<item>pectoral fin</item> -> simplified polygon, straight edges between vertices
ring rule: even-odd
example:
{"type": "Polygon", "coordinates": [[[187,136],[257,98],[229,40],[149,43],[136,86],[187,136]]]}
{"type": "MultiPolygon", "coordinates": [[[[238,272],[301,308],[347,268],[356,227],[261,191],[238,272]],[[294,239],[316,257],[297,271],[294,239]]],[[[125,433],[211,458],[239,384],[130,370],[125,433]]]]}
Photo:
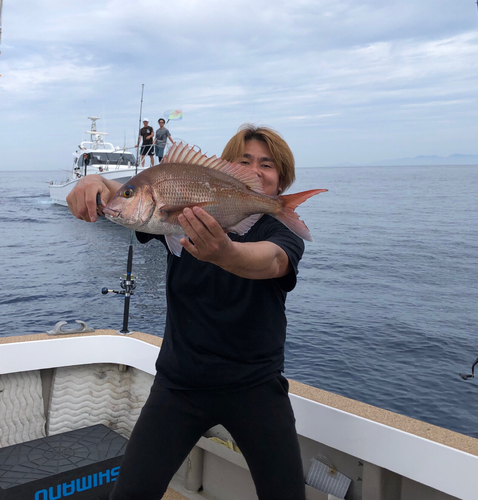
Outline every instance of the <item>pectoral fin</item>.
{"type": "Polygon", "coordinates": [[[166,235],[165,238],[168,247],[171,253],[172,253],[178,257],[182,256],[181,255],[181,252],[183,248],[181,244],[180,243],[180,239],[186,236],[184,235],[166,235]]]}

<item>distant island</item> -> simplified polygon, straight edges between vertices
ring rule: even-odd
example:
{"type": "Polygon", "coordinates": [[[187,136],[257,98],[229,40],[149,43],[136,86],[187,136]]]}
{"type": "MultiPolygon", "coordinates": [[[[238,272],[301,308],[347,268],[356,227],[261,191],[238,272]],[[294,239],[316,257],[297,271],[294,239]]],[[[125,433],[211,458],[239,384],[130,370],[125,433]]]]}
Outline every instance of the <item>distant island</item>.
{"type": "Polygon", "coordinates": [[[404,158],[388,160],[382,160],[368,163],[358,164],[347,162],[334,165],[335,166],[404,166],[427,165],[433,166],[434,165],[478,165],[478,155],[474,155],[452,154],[452,155],[445,157],[435,155],[425,156],[420,155],[413,158],[404,158]]]}

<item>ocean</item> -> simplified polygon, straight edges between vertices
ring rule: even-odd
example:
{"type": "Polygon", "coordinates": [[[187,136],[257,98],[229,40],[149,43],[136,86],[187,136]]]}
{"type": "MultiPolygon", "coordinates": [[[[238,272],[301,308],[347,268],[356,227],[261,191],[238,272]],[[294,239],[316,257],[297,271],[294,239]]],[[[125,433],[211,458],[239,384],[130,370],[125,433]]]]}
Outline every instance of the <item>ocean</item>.
{"type": "MultiPolygon", "coordinates": [[[[288,327],[285,376],[332,392],[478,438],[478,379],[461,380],[459,373],[469,373],[478,353],[478,166],[410,166],[404,167],[349,167],[298,169],[292,192],[314,188],[330,189],[306,202],[298,210],[316,240],[307,244],[296,289],[289,294],[287,304],[288,327]]],[[[122,328],[123,298],[115,294],[101,295],[102,287],[119,290],[119,279],[125,271],[131,231],[104,220],[90,225],[71,216],[67,208],[51,204],[47,184],[65,177],[61,172],[3,172],[0,188],[1,260],[4,264],[0,305],[0,336],[43,333],[60,321],[82,320],[94,328],[122,328]]],[[[129,328],[161,336],[165,319],[165,251],[157,241],[143,246],[134,241],[133,272],[139,281],[131,302],[129,328]]]]}

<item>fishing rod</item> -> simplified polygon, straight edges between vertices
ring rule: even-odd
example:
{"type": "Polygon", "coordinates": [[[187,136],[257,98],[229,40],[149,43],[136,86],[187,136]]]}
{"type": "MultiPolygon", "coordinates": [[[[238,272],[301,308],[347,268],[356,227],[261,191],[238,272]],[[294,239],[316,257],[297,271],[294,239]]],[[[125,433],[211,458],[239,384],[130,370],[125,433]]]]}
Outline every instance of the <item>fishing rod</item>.
{"type": "Polygon", "coordinates": [[[136,174],[138,173],[139,159],[139,139],[141,130],[142,111],[143,102],[144,84],[142,84],[141,101],[140,105],[139,122],[138,138],[137,142],[136,169],[136,174]]]}
{"type": "MultiPolygon", "coordinates": [[[[104,296],[109,293],[113,293],[121,295],[124,295],[125,299],[124,303],[123,320],[123,328],[115,333],[126,335],[134,333],[128,327],[130,299],[133,294],[136,287],[136,278],[132,273],[133,249],[133,243],[134,231],[131,231],[130,243],[129,246],[126,272],[120,280],[120,285],[122,289],[118,291],[106,288],[107,287],[102,288],[101,292],[104,296]]],[[[100,194],[98,192],[97,197],[97,205],[102,206],[100,194]]]]}
{"type": "MultiPolygon", "coordinates": [[[[134,333],[128,328],[129,312],[131,295],[133,295],[136,284],[136,279],[132,272],[133,250],[133,243],[134,231],[131,231],[130,243],[128,253],[126,274],[120,279],[120,285],[123,290],[113,290],[106,287],[102,288],[101,292],[104,296],[109,293],[124,295],[125,299],[124,303],[123,320],[123,326],[121,330],[117,331],[118,334],[128,335],[134,333]]],[[[141,101],[139,119],[139,129],[138,136],[139,138],[141,127],[142,108],[143,102],[144,84],[142,84],[141,101]]],[[[138,169],[139,157],[139,143],[138,141],[136,164],[136,174],[138,169]]],[[[97,193],[96,201],[98,206],[102,206],[101,197],[99,193],[97,193]]]]}

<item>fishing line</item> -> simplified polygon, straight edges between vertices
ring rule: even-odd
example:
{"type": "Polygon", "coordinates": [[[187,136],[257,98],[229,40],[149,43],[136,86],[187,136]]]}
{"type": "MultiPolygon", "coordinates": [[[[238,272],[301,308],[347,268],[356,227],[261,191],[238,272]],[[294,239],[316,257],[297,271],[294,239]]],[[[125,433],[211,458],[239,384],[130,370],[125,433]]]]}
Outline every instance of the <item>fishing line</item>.
{"type": "Polygon", "coordinates": [[[466,380],[470,378],[474,378],[474,369],[475,367],[478,363],[478,357],[472,365],[471,374],[465,374],[459,373],[460,377],[464,380],[466,380]]]}

